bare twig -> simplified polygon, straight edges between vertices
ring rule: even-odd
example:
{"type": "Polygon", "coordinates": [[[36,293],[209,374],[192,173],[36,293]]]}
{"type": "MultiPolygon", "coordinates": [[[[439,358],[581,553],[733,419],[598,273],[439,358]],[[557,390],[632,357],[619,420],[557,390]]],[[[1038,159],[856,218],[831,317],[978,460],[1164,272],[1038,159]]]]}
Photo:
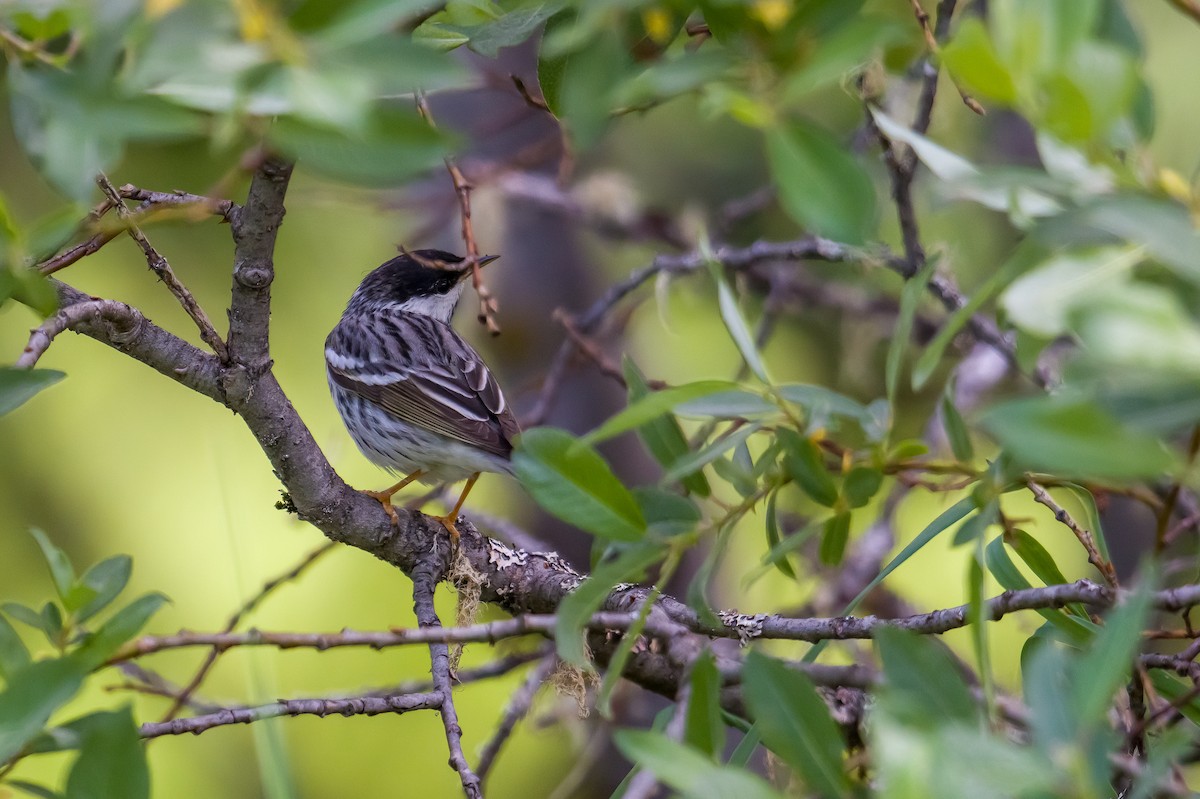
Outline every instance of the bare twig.
{"type": "Polygon", "coordinates": [[[528,712],[539,690],[554,671],[558,663],[557,655],[552,653],[543,658],[530,672],[522,686],[513,694],[503,716],[492,736],[480,752],[478,760],[477,773],[481,782],[486,780],[492,766],[501,748],[511,735],[516,725],[528,712]]]}
{"type": "Polygon", "coordinates": [[[197,326],[201,337],[217,355],[223,364],[229,362],[229,352],[224,342],[213,326],[208,316],[188,289],[179,281],[166,259],[153,247],[137,225],[118,192],[104,174],[100,173],[95,180],[113,205],[126,227],[126,231],[142,250],[148,266],[168,288],[197,326]]]}
{"type": "Polygon", "coordinates": [[[1168,0],[1175,8],[1195,21],[1200,23],[1200,3],[1195,0],[1168,0]]]}
{"type": "MultiPolygon", "coordinates": [[[[453,184],[460,208],[461,233],[466,249],[466,258],[472,268],[472,283],[479,300],[479,308],[478,319],[492,335],[498,335],[501,331],[495,316],[498,311],[498,304],[483,281],[480,265],[480,253],[474,233],[471,212],[471,192],[473,188],[453,158],[447,157],[444,162],[453,184]]],[[[418,112],[432,128],[437,128],[423,93],[417,92],[416,99],[418,112]]]]}
{"type": "MultiPolygon", "coordinates": [[[[431,673],[435,689],[441,696],[440,711],[450,756],[450,765],[458,772],[465,795],[470,799],[482,799],[481,779],[472,770],[462,749],[462,733],[452,695],[452,680],[449,650],[445,643],[435,642],[429,645],[431,661],[431,673]]],[[[441,625],[434,606],[435,588],[441,577],[440,572],[444,567],[435,557],[429,556],[418,564],[412,573],[414,604],[414,609],[420,628],[424,631],[441,631],[441,625]]]]}
{"type": "Polygon", "coordinates": [[[165,722],[147,723],[140,726],[140,736],[145,739],[188,733],[196,735],[213,728],[234,724],[247,724],[269,718],[291,715],[316,715],[322,717],[335,714],[345,716],[361,715],[398,714],[415,710],[436,709],[443,705],[443,694],[435,692],[387,697],[358,697],[343,699],[291,699],[254,707],[224,709],[215,713],[165,722]]]}
{"type": "Polygon", "coordinates": [[[1117,575],[1113,564],[1102,557],[1090,532],[1079,525],[1068,512],[1054,500],[1046,490],[1031,476],[1027,476],[1026,484],[1036,501],[1052,511],[1056,520],[1067,527],[1074,534],[1086,551],[1088,561],[1097,569],[1108,584],[1115,588],[1119,586],[1117,575]]]}
{"type": "MultiPolygon", "coordinates": [[[[257,608],[260,603],[278,587],[297,578],[314,563],[337,546],[334,542],[328,541],[309,553],[285,573],[265,583],[261,589],[241,606],[230,618],[222,631],[227,633],[233,631],[247,615],[257,608]]],[[[163,723],[172,720],[203,682],[223,650],[215,646],[209,653],[192,678],[179,693],[162,719],[163,723]]]]}

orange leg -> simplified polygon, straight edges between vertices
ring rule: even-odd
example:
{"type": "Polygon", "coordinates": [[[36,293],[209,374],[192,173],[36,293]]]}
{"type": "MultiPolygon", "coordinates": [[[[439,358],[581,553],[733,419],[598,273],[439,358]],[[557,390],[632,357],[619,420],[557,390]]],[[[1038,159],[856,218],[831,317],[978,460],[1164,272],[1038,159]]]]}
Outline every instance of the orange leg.
{"type": "Polygon", "coordinates": [[[362,493],[380,502],[391,519],[393,525],[398,525],[398,517],[391,501],[393,495],[412,482],[418,479],[425,474],[425,469],[417,469],[402,480],[389,488],[382,491],[363,490],[362,493]]]}
{"type": "Polygon", "coordinates": [[[458,500],[450,513],[445,516],[438,518],[449,533],[453,542],[457,543],[459,536],[455,523],[469,493],[480,476],[480,472],[476,472],[469,477],[458,500]]]}

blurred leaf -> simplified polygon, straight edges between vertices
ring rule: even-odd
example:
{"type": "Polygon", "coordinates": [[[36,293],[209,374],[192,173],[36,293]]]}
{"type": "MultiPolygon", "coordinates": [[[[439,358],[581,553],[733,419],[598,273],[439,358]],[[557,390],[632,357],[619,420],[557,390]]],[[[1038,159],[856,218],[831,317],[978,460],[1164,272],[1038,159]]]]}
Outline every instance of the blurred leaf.
{"type": "Polygon", "coordinates": [[[464,26],[442,23],[441,28],[461,34],[468,39],[468,44],[471,49],[487,58],[497,58],[500,49],[520,44],[530,37],[546,20],[566,5],[562,2],[543,2],[535,5],[510,10],[495,19],[478,26],[464,26]]]}
{"type": "Polygon", "coordinates": [[[843,482],[842,492],[851,508],[859,508],[868,504],[878,491],[882,484],[883,476],[882,471],[871,467],[860,466],[852,468],[846,475],[843,482]]]}
{"type": "Polygon", "coordinates": [[[777,387],[778,394],[786,400],[800,406],[806,413],[806,427],[810,433],[822,428],[833,430],[839,429],[837,421],[842,420],[850,421],[866,432],[875,422],[869,409],[853,399],[823,386],[806,384],[785,384],[777,387]]]}
{"type": "Polygon", "coordinates": [[[17,620],[35,629],[39,630],[43,629],[41,616],[38,612],[29,607],[19,603],[9,601],[0,605],[0,609],[17,620]]]}
{"type": "Polygon", "coordinates": [[[132,559],[127,555],[119,555],[104,560],[88,569],[79,581],[79,585],[87,588],[93,594],[76,612],[75,617],[80,622],[85,621],[108,606],[120,593],[128,583],[132,568],[132,559]]]}
{"type": "Polygon", "coordinates": [[[17,632],[4,617],[0,615],[0,677],[6,682],[10,682],[13,676],[30,664],[31,660],[28,651],[17,632]]]}
{"type": "Polygon", "coordinates": [[[667,537],[685,534],[694,530],[701,518],[701,512],[694,502],[675,493],[651,486],[633,488],[633,493],[645,519],[650,532],[661,537],[667,537]]]}
{"type": "Polygon", "coordinates": [[[1118,480],[1159,475],[1171,467],[1173,459],[1160,441],[1130,430],[1089,401],[1060,396],[1014,400],[994,406],[985,413],[982,424],[1023,468],[1059,475],[1118,480]]]}
{"type": "Polygon", "coordinates": [[[53,645],[60,645],[64,628],[64,622],[61,610],[58,605],[50,600],[43,604],[40,614],[41,622],[41,628],[46,635],[49,642],[53,645]]]}
{"type": "Polygon", "coordinates": [[[792,218],[809,232],[851,244],[862,243],[875,224],[875,191],[870,179],[862,167],[841,143],[817,127],[797,122],[767,130],[766,138],[768,160],[773,181],[778,188],[782,206],[792,218]]]}
{"type": "Polygon", "coordinates": [[[900,371],[903,365],[905,352],[911,339],[916,312],[935,269],[936,260],[930,258],[914,276],[906,280],[901,293],[899,310],[888,348],[885,369],[885,382],[888,401],[895,405],[898,391],[900,371]]]}
{"type": "MultiPolygon", "coordinates": [[[[1175,202],[1132,194],[1119,194],[1096,199],[1078,209],[1042,223],[1034,232],[1037,238],[1053,247],[1061,247],[1066,243],[1080,241],[1080,236],[1089,232],[1100,232],[1137,244],[1144,245],[1149,253],[1193,285],[1200,285],[1200,236],[1193,225],[1187,209],[1175,202]]],[[[1096,243],[1094,237],[1082,241],[1096,243]]]]}
{"type": "Polygon", "coordinates": [[[771,382],[757,347],[755,338],[739,308],[737,300],[722,273],[720,263],[710,259],[707,266],[717,288],[720,315],[730,336],[752,373],[768,386],[771,382]]]}
{"type": "Polygon", "coordinates": [[[117,711],[94,713],[76,722],[83,736],[80,755],[71,769],[67,782],[66,795],[68,799],[147,799],[150,795],[150,777],[144,750],[131,710],[128,706],[117,711]]]}
{"type": "Polygon", "coordinates": [[[764,513],[765,531],[769,554],[767,562],[774,565],[780,572],[791,579],[795,580],[797,576],[785,553],[781,553],[778,557],[770,557],[782,543],[782,538],[779,527],[777,506],[778,488],[768,494],[764,513]]]}
{"type": "Polygon", "coordinates": [[[80,220],[86,212],[82,207],[75,204],[68,203],[41,217],[31,225],[27,233],[27,251],[33,261],[40,261],[52,255],[65,245],[80,227],[80,220]]]}
{"type": "Polygon", "coordinates": [[[969,542],[975,541],[986,533],[987,528],[996,523],[999,515],[999,507],[997,499],[992,499],[979,509],[979,512],[969,518],[956,532],[952,542],[952,546],[960,546],[969,542]]]}
{"type": "Polygon", "coordinates": [[[685,50],[680,54],[663,58],[651,64],[616,88],[614,95],[614,104],[621,107],[644,107],[667,100],[709,85],[722,79],[737,66],[737,61],[726,51],[713,48],[705,48],[698,50],[685,50]]]}
{"type": "Polygon", "coordinates": [[[513,460],[516,472],[523,485],[543,508],[565,521],[602,538],[629,541],[639,540],[645,533],[646,523],[634,497],[615,476],[601,457],[588,445],[565,431],[551,428],[536,428],[521,434],[513,460]]]}
{"type": "Polygon", "coordinates": [[[394,185],[419,173],[439,165],[447,150],[441,136],[413,112],[391,111],[374,116],[363,131],[348,132],[315,125],[292,117],[280,117],[272,126],[268,135],[269,141],[283,153],[297,160],[303,166],[332,177],[363,185],[376,186],[394,185]]]}
{"type": "Polygon", "coordinates": [[[20,780],[6,780],[4,784],[9,787],[15,788],[27,794],[44,799],[64,799],[63,795],[56,792],[46,787],[20,780]]]}
{"type": "MultiPolygon", "coordinates": [[[[1005,590],[1019,590],[1031,587],[1028,581],[1008,556],[1003,536],[998,536],[987,545],[985,552],[985,564],[988,570],[1005,590]]],[[[1053,609],[1038,609],[1037,612],[1067,640],[1077,645],[1091,639],[1092,632],[1089,626],[1091,622],[1085,618],[1078,618],[1053,609]]]]}
{"type": "Polygon", "coordinates": [[[824,464],[822,453],[816,443],[790,429],[785,428],[778,430],[778,439],[784,446],[785,451],[784,464],[786,471],[808,496],[821,505],[832,508],[837,502],[839,494],[837,484],[824,464]]]}
{"type": "Polygon", "coordinates": [[[959,83],[978,96],[1012,106],[1016,101],[1016,89],[1011,75],[997,55],[982,21],[974,17],[962,20],[952,40],[942,49],[941,56],[942,62],[959,83]]]}
{"type": "MultiPolygon", "coordinates": [[[[661,466],[667,467],[678,461],[689,452],[688,445],[678,421],[672,416],[665,414],[648,422],[639,428],[638,432],[646,446],[661,466]]],[[[623,368],[629,392],[630,406],[650,393],[642,374],[632,359],[625,357],[623,368]]],[[[703,497],[711,496],[711,489],[703,472],[697,471],[683,477],[682,484],[690,492],[703,497]]]]}
{"type": "Polygon", "coordinates": [[[756,722],[748,729],[731,754],[727,762],[732,766],[745,767],[760,744],[762,738],[760,725],[756,722]]]}
{"type": "Polygon", "coordinates": [[[1086,517],[1084,521],[1086,528],[1091,531],[1100,554],[1106,560],[1112,560],[1110,555],[1102,520],[1094,496],[1090,490],[1080,485],[1069,483],[1063,483],[1062,488],[1070,492],[1080,504],[1086,517]]]}
{"type": "MultiPolygon", "coordinates": [[[[540,48],[538,53],[537,70],[539,87],[550,112],[556,117],[562,117],[561,94],[562,80],[568,57],[564,54],[555,54],[547,53],[544,48],[540,48]]],[[[574,21],[576,16],[569,11],[553,16],[547,20],[543,33],[543,41],[553,39],[556,31],[566,30],[574,21]]]]}
{"type": "Polygon", "coordinates": [[[824,521],[820,552],[820,558],[823,564],[834,566],[840,564],[844,554],[850,531],[851,515],[850,511],[840,511],[824,521]]]}
{"type": "Polygon", "coordinates": [[[555,625],[555,637],[558,654],[563,660],[581,668],[590,668],[585,646],[584,631],[587,621],[600,608],[616,584],[638,580],[649,567],[663,558],[665,554],[662,545],[651,541],[642,541],[625,550],[614,560],[599,566],[573,591],[567,595],[559,605],[555,625]]]}
{"type": "Polygon", "coordinates": [[[700,450],[689,454],[670,467],[662,481],[669,483],[679,480],[708,464],[728,451],[742,444],[752,435],[761,429],[761,424],[756,423],[745,425],[729,433],[715,439],[700,450]]]}
{"type": "Polygon", "coordinates": [[[46,369],[21,369],[10,367],[0,367],[0,416],[8,413],[23,404],[37,393],[67,376],[63,372],[46,369]]]}
{"type": "Polygon", "coordinates": [[[628,70],[629,54],[621,43],[616,30],[608,29],[600,32],[580,49],[566,57],[557,86],[557,104],[560,110],[560,118],[565,124],[575,146],[586,151],[596,144],[608,126],[613,104],[613,91],[623,80],[628,70]]]}
{"type": "Polygon", "coordinates": [[[359,0],[351,3],[344,4],[320,31],[320,39],[330,45],[350,46],[375,38],[382,33],[391,32],[403,23],[410,21],[437,4],[432,0],[359,0]]]}
{"type": "Polygon", "coordinates": [[[80,688],[86,670],[77,659],[65,658],[37,661],[8,678],[5,690],[0,693],[0,762],[6,762],[16,754],[43,729],[52,713],[72,698],[80,688]]]}
{"type": "Polygon", "coordinates": [[[876,631],[874,640],[883,668],[889,707],[895,712],[899,709],[912,722],[935,727],[952,720],[971,724],[979,718],[979,712],[969,690],[959,674],[959,666],[942,646],[907,631],[884,625],[876,631]]]}
{"type": "Polygon", "coordinates": [[[1039,267],[1023,275],[1012,282],[999,298],[1010,320],[1026,330],[1050,339],[1067,331],[1068,322],[1074,309],[1091,305],[1101,298],[1122,294],[1126,288],[1132,268],[1144,259],[1144,248],[1108,247],[1081,252],[1058,252],[1039,267]]]}
{"type": "Polygon", "coordinates": [[[901,25],[894,19],[864,15],[853,18],[827,35],[816,38],[815,47],[803,65],[789,74],[783,88],[782,101],[786,104],[798,103],[806,94],[824,86],[841,81],[845,76],[859,70],[883,47],[906,38],[910,31],[908,26],[901,25]]]}
{"type": "Polygon", "coordinates": [[[687,799],[783,799],[781,795],[760,778],[742,769],[714,764],[702,754],[657,732],[650,731],[618,730],[613,737],[615,744],[628,759],[652,772],[660,781],[687,799]]]}
{"type": "Polygon", "coordinates": [[[716,537],[688,585],[685,596],[686,602],[697,614],[702,624],[720,628],[722,622],[712,610],[711,603],[708,596],[708,587],[717,568],[728,547],[733,524],[727,520],[718,528],[716,537]]]}
{"type": "Polygon", "coordinates": [[[137,635],[155,612],[169,600],[162,593],[152,593],[143,596],[118,611],[97,630],[87,637],[76,653],[88,669],[96,668],[115,653],[122,645],[137,635]]]}
{"type": "Polygon", "coordinates": [[[722,680],[711,650],[705,648],[693,662],[690,677],[691,695],[687,707],[684,729],[684,742],[718,762],[724,751],[726,734],[721,711],[720,698],[722,680]]]}
{"type": "Polygon", "coordinates": [[[955,458],[961,463],[971,463],[974,459],[974,451],[968,429],[954,402],[954,383],[950,382],[943,393],[939,405],[943,427],[955,458]]]}
{"type": "MultiPolygon", "coordinates": [[[[758,483],[753,477],[750,471],[743,468],[731,457],[727,458],[722,457],[711,461],[714,472],[729,484],[744,498],[748,498],[756,494],[758,490],[758,483]]],[[[745,443],[733,450],[735,454],[745,449],[745,443]]]]}
{"type": "Polygon", "coordinates": [[[44,317],[50,317],[58,308],[58,295],[50,279],[33,269],[17,269],[13,276],[14,281],[11,287],[11,296],[44,317]]]}
{"type": "Polygon", "coordinates": [[[764,398],[759,394],[743,389],[718,392],[698,399],[683,402],[675,409],[678,414],[688,417],[737,419],[744,418],[750,419],[765,416],[774,416],[780,413],[778,406],[764,398]]]}
{"type": "Polygon", "coordinates": [[[37,528],[31,528],[30,533],[38,545],[47,564],[59,598],[65,600],[68,595],[75,580],[74,570],[65,552],[51,542],[44,532],[37,528]]]}
{"type": "Polygon", "coordinates": [[[1079,659],[1070,687],[1070,701],[1072,709],[1080,723],[1087,726],[1104,724],[1114,693],[1128,681],[1135,655],[1142,640],[1142,631],[1149,616],[1153,601],[1151,579],[1143,579],[1138,586],[1125,600],[1107,614],[1103,628],[1086,652],[1079,659]]]}
{"type": "Polygon", "coordinates": [[[594,445],[631,430],[645,426],[687,401],[726,391],[737,390],[737,385],[727,381],[700,381],[647,393],[631,401],[628,406],[582,438],[584,442],[594,445]]]}
{"type": "Polygon", "coordinates": [[[843,738],[826,705],[807,676],[798,670],[787,667],[779,661],[751,650],[745,661],[742,686],[745,699],[761,731],[764,743],[800,775],[809,788],[826,797],[839,797],[849,794],[850,786],[843,767],[843,738]]]}

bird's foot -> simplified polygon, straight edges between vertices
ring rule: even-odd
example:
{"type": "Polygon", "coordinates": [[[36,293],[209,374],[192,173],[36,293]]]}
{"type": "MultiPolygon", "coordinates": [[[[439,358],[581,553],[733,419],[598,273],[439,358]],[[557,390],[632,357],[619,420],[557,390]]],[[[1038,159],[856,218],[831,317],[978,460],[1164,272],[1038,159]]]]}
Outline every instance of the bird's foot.
{"type": "Polygon", "coordinates": [[[452,515],[433,517],[443,525],[450,535],[450,540],[453,548],[457,548],[458,543],[460,538],[460,534],[455,524],[457,518],[457,514],[450,514],[452,515]]]}
{"type": "Polygon", "coordinates": [[[399,522],[398,515],[391,501],[392,493],[367,490],[362,490],[361,493],[378,501],[390,518],[393,527],[399,527],[399,522]]]}

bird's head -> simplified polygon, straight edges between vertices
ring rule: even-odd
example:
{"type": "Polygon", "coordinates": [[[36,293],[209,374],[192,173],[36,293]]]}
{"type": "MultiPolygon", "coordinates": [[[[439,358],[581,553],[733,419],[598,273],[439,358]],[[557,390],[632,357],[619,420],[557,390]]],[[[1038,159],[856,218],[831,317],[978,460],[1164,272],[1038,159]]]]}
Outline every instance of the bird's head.
{"type": "MultiPolygon", "coordinates": [[[[366,276],[350,299],[347,312],[364,312],[389,308],[429,316],[448,324],[471,271],[470,262],[460,256],[436,249],[423,249],[403,253],[378,267],[366,276]]],[[[480,266],[486,265],[500,256],[488,255],[479,257],[480,266]]]]}

